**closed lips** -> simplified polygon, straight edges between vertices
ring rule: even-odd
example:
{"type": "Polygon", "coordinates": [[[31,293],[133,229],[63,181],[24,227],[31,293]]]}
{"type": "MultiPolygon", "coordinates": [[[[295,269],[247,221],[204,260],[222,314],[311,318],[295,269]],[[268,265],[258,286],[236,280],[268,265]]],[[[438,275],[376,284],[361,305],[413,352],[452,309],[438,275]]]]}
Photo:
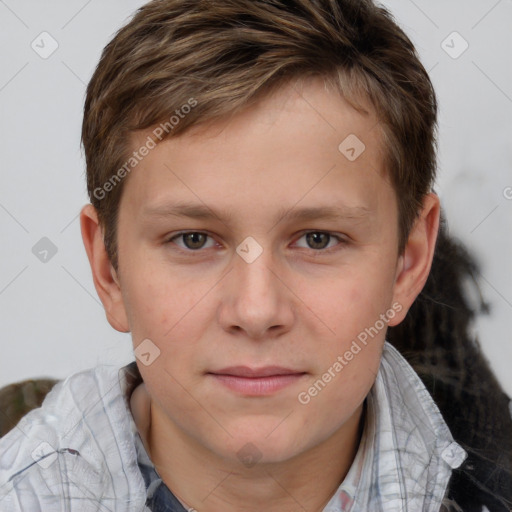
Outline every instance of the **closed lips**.
{"type": "Polygon", "coordinates": [[[296,375],[305,374],[306,372],[276,366],[272,366],[260,368],[252,368],[245,366],[236,366],[234,367],[230,367],[208,373],[211,373],[217,375],[225,375],[246,378],[263,378],[273,376],[296,375]]]}

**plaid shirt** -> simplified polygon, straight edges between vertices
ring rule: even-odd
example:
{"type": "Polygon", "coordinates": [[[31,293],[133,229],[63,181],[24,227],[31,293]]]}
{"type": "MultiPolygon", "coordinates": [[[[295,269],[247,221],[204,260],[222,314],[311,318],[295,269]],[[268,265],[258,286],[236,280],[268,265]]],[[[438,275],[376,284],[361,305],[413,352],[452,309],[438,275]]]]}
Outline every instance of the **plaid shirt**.
{"type": "MultiPolygon", "coordinates": [[[[130,409],[130,395],[142,381],[136,362],[121,368],[103,365],[73,375],[58,383],[47,396],[41,408],[31,411],[7,435],[0,439],[0,508],[2,512],[52,511],[81,512],[97,511],[114,512],[184,512],[188,511],[161,480],[143,446],[130,409]]],[[[463,448],[455,442],[436,405],[418,376],[396,349],[386,342],[376,380],[367,397],[363,433],[357,453],[346,477],[325,507],[323,512],[440,512],[453,467],[458,468],[467,456],[463,448]]]]}

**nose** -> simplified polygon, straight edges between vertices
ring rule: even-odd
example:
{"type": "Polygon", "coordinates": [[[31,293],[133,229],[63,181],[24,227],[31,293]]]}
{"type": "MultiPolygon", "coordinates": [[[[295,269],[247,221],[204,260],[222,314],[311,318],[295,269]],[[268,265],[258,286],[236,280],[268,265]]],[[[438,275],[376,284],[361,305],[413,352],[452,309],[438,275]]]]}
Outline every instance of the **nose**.
{"type": "Polygon", "coordinates": [[[283,271],[273,259],[271,251],[264,250],[253,262],[248,262],[237,254],[234,256],[233,269],[227,276],[223,289],[223,294],[218,315],[219,324],[227,331],[233,334],[243,334],[247,337],[256,340],[275,338],[290,330],[294,320],[294,312],[293,295],[283,271]]]}

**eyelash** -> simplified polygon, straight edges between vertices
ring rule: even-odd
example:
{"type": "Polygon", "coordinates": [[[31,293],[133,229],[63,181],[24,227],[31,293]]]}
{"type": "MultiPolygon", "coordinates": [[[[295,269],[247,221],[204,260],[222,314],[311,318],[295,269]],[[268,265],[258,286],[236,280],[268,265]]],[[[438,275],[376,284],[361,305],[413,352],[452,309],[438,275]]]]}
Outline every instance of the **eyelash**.
{"type": "MultiPolygon", "coordinates": [[[[315,230],[309,230],[302,233],[298,240],[311,233],[322,234],[326,234],[333,238],[337,239],[339,243],[338,245],[325,249],[317,249],[303,248],[319,255],[324,254],[330,254],[341,249],[344,246],[348,244],[348,240],[345,238],[332,232],[315,230]]],[[[164,242],[166,244],[170,244],[176,239],[188,234],[201,234],[213,239],[213,237],[206,232],[198,231],[183,231],[173,235],[164,242]]],[[[179,251],[188,255],[195,253],[200,253],[207,249],[202,248],[195,249],[184,248],[177,246],[179,251]]],[[[330,238],[328,243],[332,242],[330,238]]]]}

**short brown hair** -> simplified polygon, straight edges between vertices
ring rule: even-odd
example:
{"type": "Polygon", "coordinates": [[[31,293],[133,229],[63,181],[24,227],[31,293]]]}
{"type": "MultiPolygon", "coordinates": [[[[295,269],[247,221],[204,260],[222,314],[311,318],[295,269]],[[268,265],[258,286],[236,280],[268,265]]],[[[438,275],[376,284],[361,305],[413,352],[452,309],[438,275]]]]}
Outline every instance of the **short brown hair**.
{"type": "Polygon", "coordinates": [[[385,164],[396,192],[399,215],[399,252],[403,251],[410,230],[420,209],[423,197],[430,192],[435,177],[437,105],[434,89],[411,41],[398,26],[388,11],[369,0],[153,0],[139,9],[127,25],[120,29],[105,49],[87,89],[82,130],[82,139],[86,159],[88,192],[103,229],[105,246],[113,267],[117,270],[118,262],[116,232],[119,207],[130,151],[130,134],[166,122],[193,99],[194,107],[167,130],[164,138],[184,133],[187,129],[240,111],[291,79],[318,76],[334,84],[346,100],[358,110],[362,110],[361,97],[370,102],[378,117],[386,151],[385,164]]]}

